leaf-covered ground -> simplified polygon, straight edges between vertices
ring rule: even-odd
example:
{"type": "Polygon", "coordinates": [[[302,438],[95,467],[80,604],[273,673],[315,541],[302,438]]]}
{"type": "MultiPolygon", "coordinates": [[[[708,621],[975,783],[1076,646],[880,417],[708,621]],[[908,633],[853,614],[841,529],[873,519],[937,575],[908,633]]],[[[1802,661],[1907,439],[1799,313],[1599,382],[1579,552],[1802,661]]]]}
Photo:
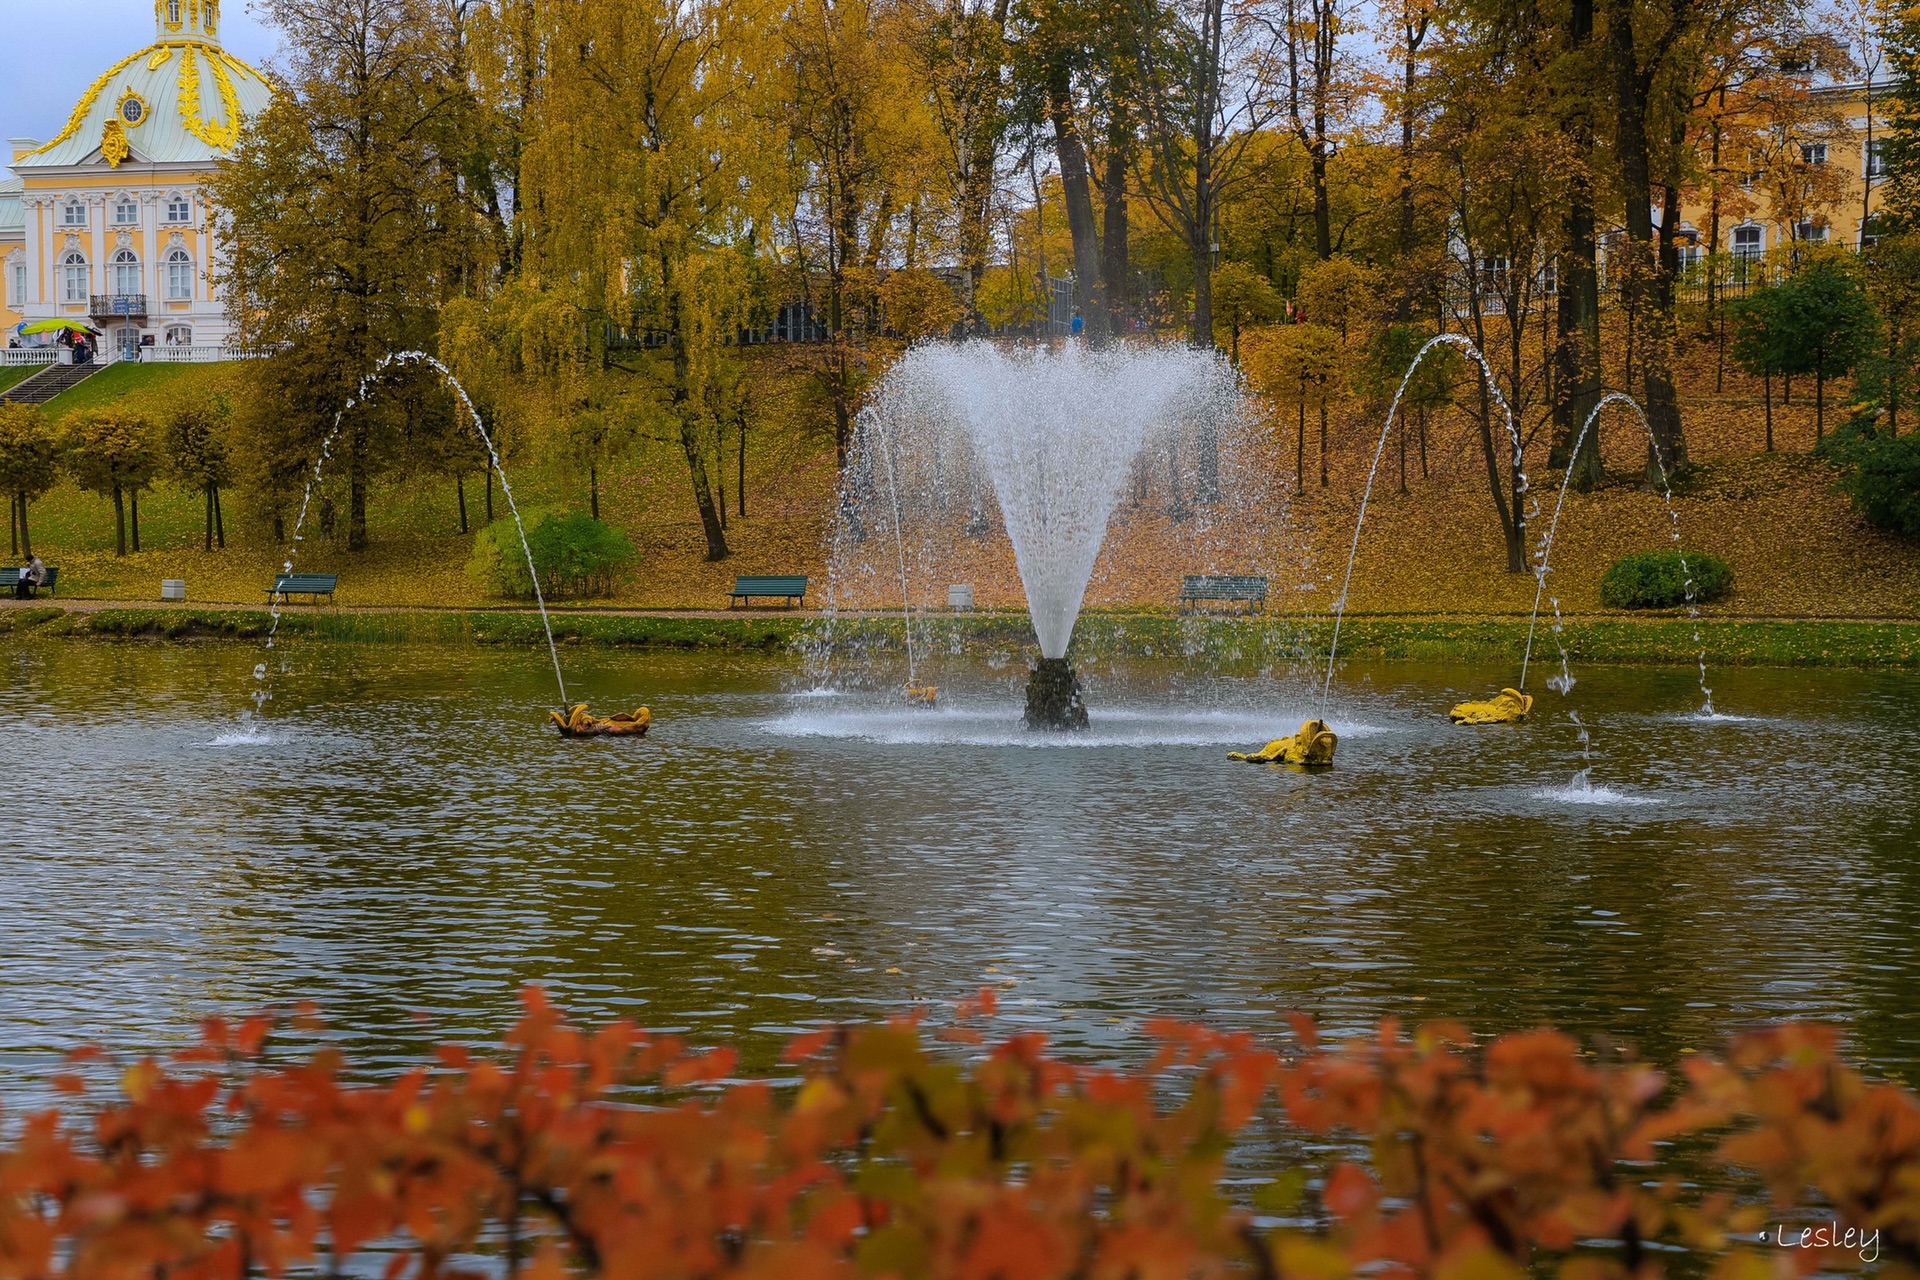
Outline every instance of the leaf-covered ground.
{"type": "MultiPolygon", "coordinates": [[[[1833,470],[1808,454],[1814,438],[1810,387],[1797,387],[1793,405],[1775,407],[1776,454],[1764,454],[1760,388],[1733,374],[1715,391],[1711,347],[1699,348],[1684,373],[1683,410],[1696,468],[1674,500],[1685,546],[1722,555],[1734,569],[1734,589],[1709,615],[1920,618],[1920,547],[1865,528],[1835,488],[1833,470]]],[[[1367,467],[1379,432],[1379,412],[1349,401],[1333,413],[1328,487],[1317,484],[1317,425],[1310,419],[1305,491],[1292,495],[1292,424],[1280,422],[1268,462],[1287,498],[1283,508],[1259,511],[1231,501],[1174,520],[1159,504],[1121,501],[1087,595],[1089,608],[1173,609],[1182,574],[1209,571],[1267,573],[1279,613],[1324,612],[1339,588],[1367,467]]],[[[735,574],[805,573],[815,580],[811,602],[824,598],[835,477],[830,444],[817,434],[770,425],[749,453],[748,518],[729,518],[730,559],[710,564],[677,449],[654,441],[602,478],[602,514],[634,537],[638,563],[601,607],[719,609],[735,574]]],[[[1350,613],[1471,615],[1524,613],[1532,604],[1533,578],[1510,572],[1489,496],[1476,428],[1458,411],[1429,425],[1427,479],[1420,478],[1417,441],[1409,447],[1408,493],[1400,494],[1398,439],[1385,450],[1355,563],[1350,613]]],[[[227,495],[228,550],[203,553],[200,497],[161,489],[142,500],[143,552],[115,558],[111,503],[64,485],[32,507],[36,550],[62,570],[63,596],[157,601],[161,578],[186,578],[191,602],[259,603],[284,556],[242,493],[227,495]]],[[[311,536],[298,555],[300,569],[341,574],[340,606],[494,606],[465,572],[473,535],[461,535],[453,483],[438,477],[391,481],[376,489],[369,513],[373,547],[360,555],[311,536]]],[[[1669,544],[1671,527],[1661,495],[1644,484],[1646,446],[1638,425],[1624,416],[1608,419],[1601,432],[1610,483],[1591,494],[1570,493],[1555,544],[1551,588],[1568,614],[1599,615],[1598,580],[1615,557],[1669,544]]],[[[935,562],[917,556],[908,575],[917,603],[941,606],[948,582],[971,582],[982,607],[1017,606],[1022,599],[1011,549],[996,528],[987,538],[964,538],[956,527],[935,562]]],[[[891,544],[870,538],[863,571],[837,584],[844,604],[897,608],[900,577],[891,544]]],[[[585,478],[534,462],[517,468],[514,487],[523,504],[586,505],[585,478]]],[[[1536,540],[1550,517],[1559,475],[1535,471],[1536,540]]],[[[145,380],[105,382],[115,369],[87,384],[94,396],[141,393],[145,380]]],[[[482,521],[483,491],[468,481],[469,525],[482,521]]],[[[1529,449],[1530,466],[1544,461],[1544,432],[1529,449]]],[[[1846,397],[1829,389],[1830,417],[1846,397]]]]}

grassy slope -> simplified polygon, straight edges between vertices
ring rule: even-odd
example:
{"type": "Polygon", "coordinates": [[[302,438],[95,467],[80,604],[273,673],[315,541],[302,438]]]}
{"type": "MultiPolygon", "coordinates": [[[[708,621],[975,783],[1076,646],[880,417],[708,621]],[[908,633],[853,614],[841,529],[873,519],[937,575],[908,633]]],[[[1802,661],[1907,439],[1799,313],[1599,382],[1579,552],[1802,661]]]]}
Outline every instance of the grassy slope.
{"type": "Polygon", "coordinates": [[[5,391],[38,371],[45,366],[33,365],[35,366],[0,366],[0,391],[5,391]]]}
{"type": "MultiPolygon", "coordinates": [[[[1735,571],[1735,589],[1710,615],[1920,618],[1920,547],[1866,531],[1834,488],[1831,470],[1811,457],[1812,409],[1804,400],[1775,410],[1779,454],[1762,454],[1759,388],[1729,373],[1723,392],[1714,388],[1710,348],[1695,348],[1683,378],[1685,416],[1698,472],[1675,503],[1687,545],[1724,555],[1735,571]]],[[[750,451],[749,518],[731,522],[732,559],[708,565],[677,446],[650,441],[603,477],[602,514],[631,534],[641,553],[637,567],[606,604],[643,608],[717,608],[735,573],[804,572],[822,580],[833,482],[832,453],[821,433],[769,414],[750,451]]],[[[1422,480],[1414,451],[1407,495],[1398,493],[1397,451],[1389,447],[1355,569],[1350,614],[1515,615],[1532,604],[1532,577],[1507,573],[1472,431],[1458,419],[1436,423],[1429,437],[1430,477],[1422,480]]],[[[153,600],[161,577],[185,577],[193,601],[257,603],[283,557],[242,493],[227,501],[228,551],[203,554],[199,496],[161,490],[142,499],[144,553],[113,558],[111,503],[64,486],[34,505],[36,547],[63,570],[63,585],[73,596],[153,600]]],[[[356,557],[314,539],[301,547],[300,568],[342,574],[341,605],[472,607],[488,603],[464,572],[472,535],[460,533],[452,483],[433,478],[377,486],[370,515],[374,548],[356,557]]],[[[1607,421],[1601,439],[1613,480],[1599,492],[1570,497],[1555,550],[1552,588],[1569,614],[1600,615],[1597,580],[1616,556],[1669,542],[1668,516],[1659,495],[1643,488],[1645,442],[1625,419],[1607,421]]],[[[1320,489],[1310,440],[1307,484],[1270,561],[1290,566],[1274,592],[1284,611],[1304,616],[1325,611],[1339,586],[1359,493],[1378,427],[1377,413],[1349,403],[1335,415],[1330,486],[1320,489]]],[[[1122,510],[1087,597],[1089,609],[1160,609],[1170,606],[1179,574],[1209,567],[1130,555],[1128,521],[1143,518],[1122,510]]],[[[107,371],[54,402],[55,411],[216,377],[207,366],[132,366],[107,371]]],[[[583,478],[535,459],[512,463],[515,492],[524,504],[585,505],[583,478]]],[[[984,606],[1015,606],[1021,597],[1011,558],[990,547],[968,570],[984,606]]],[[[1557,476],[1535,476],[1540,531],[1550,513],[1557,476]]],[[[481,489],[468,484],[470,522],[482,519],[481,489]]]]}

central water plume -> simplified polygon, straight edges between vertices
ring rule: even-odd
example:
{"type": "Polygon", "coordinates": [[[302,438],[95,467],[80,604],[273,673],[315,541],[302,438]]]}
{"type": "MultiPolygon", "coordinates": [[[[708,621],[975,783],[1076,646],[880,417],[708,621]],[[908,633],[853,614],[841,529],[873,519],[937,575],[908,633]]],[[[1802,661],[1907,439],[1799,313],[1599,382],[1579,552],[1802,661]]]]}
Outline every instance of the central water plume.
{"type": "Polygon", "coordinates": [[[1042,729],[1084,729],[1087,713],[1067,654],[1088,592],[1106,590],[1130,601],[1169,599],[1182,572],[1267,573],[1270,542],[1285,531],[1284,496],[1272,483],[1271,434],[1245,409],[1234,370],[1215,354],[1152,344],[1013,346],[973,341],[919,345],[895,361],[861,413],[843,473],[828,592],[825,653],[833,652],[833,618],[840,609],[898,609],[904,626],[909,696],[915,696],[916,655],[930,651],[925,612],[947,604],[951,585],[967,610],[980,583],[987,608],[1005,600],[1016,576],[1041,653],[1027,692],[1026,722],[1042,729]],[[1121,559],[1100,557],[1110,536],[1123,540],[1121,559]]]}
{"type": "Polygon", "coordinates": [[[984,342],[923,347],[908,354],[888,377],[889,390],[945,407],[991,480],[1017,564],[1043,659],[1064,659],[1111,516],[1129,480],[1134,461],[1153,431],[1168,425],[1176,409],[1207,391],[1218,377],[1215,360],[1182,348],[1116,347],[1094,353],[1079,346],[1006,350],[984,342]]]}

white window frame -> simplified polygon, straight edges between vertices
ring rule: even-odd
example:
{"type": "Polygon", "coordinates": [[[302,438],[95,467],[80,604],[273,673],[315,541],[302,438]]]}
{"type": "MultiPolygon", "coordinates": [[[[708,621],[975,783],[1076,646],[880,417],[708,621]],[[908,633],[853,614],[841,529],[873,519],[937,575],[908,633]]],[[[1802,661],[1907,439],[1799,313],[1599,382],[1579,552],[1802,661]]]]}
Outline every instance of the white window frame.
{"type": "Polygon", "coordinates": [[[113,221],[115,226],[136,226],[139,222],[139,206],[134,198],[124,198],[114,202],[113,221]]]}
{"type": "Polygon", "coordinates": [[[176,247],[168,251],[165,259],[166,277],[166,299],[172,301],[189,301],[193,299],[194,266],[191,254],[184,248],[176,247]]]}
{"type": "Polygon", "coordinates": [[[110,258],[112,294],[119,296],[132,296],[142,294],[141,267],[138,255],[132,249],[119,249],[110,258]]]}
{"type": "Polygon", "coordinates": [[[26,301],[27,271],[24,256],[15,254],[7,263],[7,281],[10,306],[15,309],[23,307],[26,301]]]}
{"type": "Polygon", "coordinates": [[[1829,240],[1830,229],[1827,225],[1815,223],[1811,218],[1792,223],[1792,235],[1795,243],[1824,244],[1829,240]]]}
{"type": "Polygon", "coordinates": [[[190,197],[180,193],[170,193],[166,198],[164,221],[170,225],[180,225],[190,223],[192,219],[192,203],[190,197]]]}
{"type": "Polygon", "coordinates": [[[63,287],[62,296],[65,303],[86,303],[90,301],[90,266],[84,253],[77,250],[65,252],[60,261],[63,287]]]}
{"type": "Polygon", "coordinates": [[[1756,224],[1736,225],[1730,232],[1730,251],[1736,258],[1758,259],[1765,254],[1765,228],[1756,224]],[[1751,234],[1752,240],[1751,244],[1742,245],[1742,233],[1751,234]]]}
{"type": "Polygon", "coordinates": [[[1823,167],[1827,162],[1829,153],[1827,144],[1823,142],[1803,143],[1799,146],[1802,163],[1810,167],[1823,167]]]}
{"type": "Polygon", "coordinates": [[[64,228],[86,228],[89,224],[86,204],[79,200],[70,199],[62,202],[60,226],[64,228]]]}
{"type": "Polygon", "coordinates": [[[1886,150],[1886,143],[1884,139],[1875,139],[1863,145],[1863,177],[1868,180],[1883,179],[1888,173],[1886,150]]]}
{"type": "Polygon", "coordinates": [[[176,324],[168,326],[165,330],[162,341],[165,346],[172,347],[183,347],[192,345],[192,329],[190,325],[176,324]]]}

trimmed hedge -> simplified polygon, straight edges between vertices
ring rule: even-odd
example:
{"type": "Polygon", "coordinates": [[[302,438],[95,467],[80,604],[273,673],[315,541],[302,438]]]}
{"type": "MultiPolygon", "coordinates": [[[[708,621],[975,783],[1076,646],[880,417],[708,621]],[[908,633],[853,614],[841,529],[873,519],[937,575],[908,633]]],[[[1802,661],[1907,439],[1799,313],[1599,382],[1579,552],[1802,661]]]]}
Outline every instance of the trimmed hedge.
{"type": "Polygon", "coordinates": [[[1724,596],[1732,584],[1732,570],[1722,558],[1701,552],[1666,550],[1629,555],[1615,562],[1604,575],[1600,589],[1601,602],[1608,607],[1629,609],[1666,608],[1687,604],[1687,579],[1693,580],[1693,603],[1706,603],[1724,596]]]}

